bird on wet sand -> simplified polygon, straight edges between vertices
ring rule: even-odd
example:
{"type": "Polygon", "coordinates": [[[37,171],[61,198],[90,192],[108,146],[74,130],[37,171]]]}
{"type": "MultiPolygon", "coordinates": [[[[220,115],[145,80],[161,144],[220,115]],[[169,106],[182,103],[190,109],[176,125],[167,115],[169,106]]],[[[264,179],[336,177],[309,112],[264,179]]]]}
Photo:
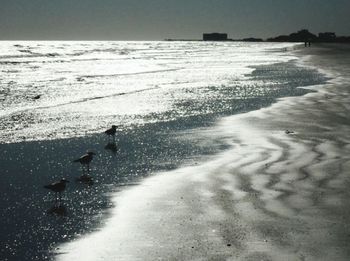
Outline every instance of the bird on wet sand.
{"type": "MultiPolygon", "coordinates": [[[[87,167],[87,172],[89,172],[90,168],[89,169],[89,165],[93,158],[93,155],[97,155],[93,152],[89,151],[87,153],[83,155],[79,158],[73,161],[74,162],[79,162],[82,166],[86,165],[87,167]]],[[[83,171],[84,173],[84,168],[83,171]]]]}
{"type": "Polygon", "coordinates": [[[116,125],[112,125],[112,127],[106,130],[104,133],[110,137],[113,137],[114,140],[116,132],[116,131],[118,127],[116,125]]]}
{"type": "Polygon", "coordinates": [[[294,131],[288,130],[289,129],[285,130],[285,133],[288,134],[294,134],[294,131]]]}
{"type": "Polygon", "coordinates": [[[43,188],[49,189],[56,193],[56,197],[55,201],[57,202],[57,198],[61,203],[61,192],[63,192],[64,191],[66,187],[66,183],[69,182],[69,181],[64,178],[63,177],[60,181],[51,183],[51,184],[43,186],[45,187],[43,188]],[[58,193],[58,198],[57,196],[58,193]]]}

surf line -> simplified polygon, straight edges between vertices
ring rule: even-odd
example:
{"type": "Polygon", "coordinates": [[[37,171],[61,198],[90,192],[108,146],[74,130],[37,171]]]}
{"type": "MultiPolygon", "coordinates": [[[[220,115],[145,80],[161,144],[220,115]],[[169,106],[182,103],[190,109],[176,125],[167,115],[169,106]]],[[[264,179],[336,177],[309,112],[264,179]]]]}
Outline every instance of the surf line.
{"type": "Polygon", "coordinates": [[[85,98],[80,100],[57,104],[49,106],[45,106],[31,107],[20,110],[16,110],[11,112],[0,115],[0,117],[4,117],[9,116],[20,113],[26,112],[32,110],[39,110],[53,108],[59,107],[71,104],[75,104],[87,102],[89,101],[101,99],[114,97],[126,95],[130,95],[143,92],[159,89],[161,88],[158,84],[157,86],[149,88],[127,92],[115,93],[110,95],[102,96],[98,96],[89,98],[85,98]]]}
{"type": "Polygon", "coordinates": [[[114,77],[134,75],[151,74],[153,73],[164,72],[176,71],[181,70],[186,68],[184,67],[179,67],[181,68],[176,68],[160,70],[149,71],[130,73],[115,74],[105,75],[83,75],[76,78],[78,79],[76,80],[81,81],[87,78],[97,78],[110,77],[114,77]]]}

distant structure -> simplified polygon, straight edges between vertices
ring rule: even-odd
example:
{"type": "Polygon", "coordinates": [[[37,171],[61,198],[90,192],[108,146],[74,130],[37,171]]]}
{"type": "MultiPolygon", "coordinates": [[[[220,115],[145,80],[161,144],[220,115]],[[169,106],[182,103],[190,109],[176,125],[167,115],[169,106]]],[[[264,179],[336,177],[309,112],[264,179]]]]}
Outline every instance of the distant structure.
{"type": "Polygon", "coordinates": [[[334,42],[337,38],[335,33],[333,32],[325,32],[323,33],[319,33],[318,38],[319,41],[322,42],[334,42]]]}
{"type": "Polygon", "coordinates": [[[227,41],[228,39],[228,35],[225,33],[204,33],[203,36],[203,41],[227,41]]]}
{"type": "Polygon", "coordinates": [[[314,42],[317,38],[317,36],[311,33],[307,30],[305,29],[303,29],[295,33],[293,33],[287,36],[288,35],[281,35],[274,38],[270,38],[266,40],[268,41],[277,42],[314,42]]]}
{"type": "Polygon", "coordinates": [[[327,32],[319,33],[317,37],[315,34],[310,33],[306,28],[295,33],[293,33],[289,35],[281,35],[276,37],[270,38],[267,39],[268,42],[305,42],[305,47],[307,43],[309,45],[312,43],[310,42],[329,43],[350,43],[350,36],[338,36],[333,32],[327,32]]]}
{"type": "MultiPolygon", "coordinates": [[[[322,32],[317,35],[313,34],[306,29],[303,29],[296,32],[292,33],[288,35],[280,35],[276,37],[272,37],[265,40],[268,42],[304,42],[306,46],[311,46],[311,43],[350,43],[350,36],[338,36],[333,32],[322,32]]],[[[202,40],[198,39],[164,39],[167,41],[232,41],[255,42],[264,42],[264,40],[260,38],[253,37],[240,39],[234,39],[228,38],[228,34],[224,33],[220,33],[214,32],[216,33],[204,33],[202,40]]]]}
{"type": "Polygon", "coordinates": [[[263,39],[259,38],[249,37],[251,38],[245,38],[240,41],[249,42],[263,42],[263,39]]]}

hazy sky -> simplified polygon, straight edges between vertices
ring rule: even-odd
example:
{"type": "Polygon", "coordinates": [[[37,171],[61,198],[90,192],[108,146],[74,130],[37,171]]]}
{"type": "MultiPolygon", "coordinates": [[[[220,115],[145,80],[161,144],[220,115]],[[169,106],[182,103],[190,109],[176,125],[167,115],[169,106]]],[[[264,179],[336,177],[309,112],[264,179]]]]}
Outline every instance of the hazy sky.
{"type": "Polygon", "coordinates": [[[165,38],[176,38],[199,39],[203,32],[227,32],[231,38],[238,38],[255,36],[265,38],[282,34],[288,34],[304,27],[315,33],[322,31],[333,31],[340,35],[350,35],[350,0],[0,0],[0,40],[26,39],[31,40],[95,40],[161,40],[165,38]]]}

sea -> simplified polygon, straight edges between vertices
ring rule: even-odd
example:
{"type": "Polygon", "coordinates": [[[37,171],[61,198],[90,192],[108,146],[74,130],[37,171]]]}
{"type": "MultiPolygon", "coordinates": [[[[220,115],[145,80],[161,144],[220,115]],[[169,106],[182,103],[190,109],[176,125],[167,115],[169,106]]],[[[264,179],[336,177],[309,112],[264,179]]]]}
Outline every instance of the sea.
{"type": "Polygon", "coordinates": [[[303,95],[311,91],[305,87],[323,83],[328,79],[314,68],[304,66],[293,50],[305,47],[294,43],[207,42],[193,41],[1,41],[0,46],[0,100],[1,200],[1,219],[0,224],[1,260],[43,260],[54,259],[61,243],[66,243],[103,228],[116,203],[112,199],[114,194],[137,185],[148,177],[187,165],[198,164],[206,158],[230,147],[215,136],[211,139],[200,137],[198,130],[213,127],[218,119],[267,107],[284,97],[303,95]],[[92,163],[91,172],[94,182],[88,186],[73,181],[81,174],[80,166],[71,162],[87,150],[92,150],[97,154],[92,163]],[[70,179],[63,198],[64,211],[57,211],[52,195],[42,186],[63,177],[70,179]],[[118,125],[116,139],[112,141],[103,132],[112,125],[118,125]]]}
{"type": "Polygon", "coordinates": [[[290,95],[299,95],[302,91],[296,87],[312,84],[319,80],[315,72],[295,65],[296,56],[287,51],[293,49],[296,44],[284,43],[200,42],[84,42],[0,42],[0,142],[7,143],[35,140],[59,139],[83,136],[100,132],[113,124],[117,125],[122,129],[129,129],[148,124],[160,122],[168,122],[192,117],[229,115],[255,109],[265,105],[268,100],[290,95]]]}

